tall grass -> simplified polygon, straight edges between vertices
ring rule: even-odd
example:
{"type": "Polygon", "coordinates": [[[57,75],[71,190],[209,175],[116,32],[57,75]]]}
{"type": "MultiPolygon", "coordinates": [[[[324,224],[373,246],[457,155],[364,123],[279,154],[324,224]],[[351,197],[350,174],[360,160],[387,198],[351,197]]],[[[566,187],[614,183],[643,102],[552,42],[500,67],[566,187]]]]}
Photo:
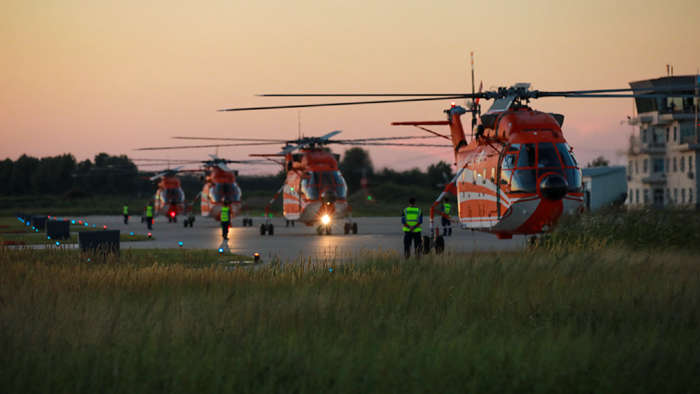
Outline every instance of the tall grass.
{"type": "Polygon", "coordinates": [[[233,268],[212,263],[216,258],[199,253],[122,255],[120,259],[99,264],[88,263],[73,252],[0,249],[0,386],[6,392],[441,392],[697,392],[700,388],[700,334],[700,267],[693,255],[680,252],[631,252],[627,249],[590,248],[571,251],[537,249],[523,253],[450,255],[405,261],[395,254],[368,254],[345,264],[273,263],[252,268],[233,268]]]}
{"type": "Polygon", "coordinates": [[[633,249],[673,250],[678,249],[700,251],[700,213],[696,211],[682,210],[636,210],[630,211],[608,210],[600,212],[578,216],[565,217],[545,241],[545,246],[585,248],[597,245],[616,245],[633,249]]]}

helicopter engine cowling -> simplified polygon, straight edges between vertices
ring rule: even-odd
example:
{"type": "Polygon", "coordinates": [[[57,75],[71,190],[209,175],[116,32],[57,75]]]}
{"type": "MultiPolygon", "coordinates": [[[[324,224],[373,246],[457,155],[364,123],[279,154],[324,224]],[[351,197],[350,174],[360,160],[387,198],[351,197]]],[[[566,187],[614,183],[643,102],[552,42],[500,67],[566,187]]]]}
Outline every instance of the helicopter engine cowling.
{"type": "Polygon", "coordinates": [[[541,181],[539,187],[541,195],[545,198],[553,201],[557,201],[562,199],[566,195],[568,188],[568,183],[564,177],[559,174],[554,173],[545,176],[541,181]]]}

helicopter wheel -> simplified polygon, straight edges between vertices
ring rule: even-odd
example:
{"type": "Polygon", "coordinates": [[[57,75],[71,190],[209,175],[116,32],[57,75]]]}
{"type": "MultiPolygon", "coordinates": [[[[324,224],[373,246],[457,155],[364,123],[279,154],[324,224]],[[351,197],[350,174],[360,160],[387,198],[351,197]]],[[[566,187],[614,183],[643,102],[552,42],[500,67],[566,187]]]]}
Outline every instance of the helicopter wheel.
{"type": "Polygon", "coordinates": [[[248,221],[248,226],[252,227],[254,224],[253,225],[253,220],[254,219],[250,218],[246,221],[248,221]]]}
{"type": "Polygon", "coordinates": [[[436,254],[440,254],[444,252],[445,245],[445,241],[443,236],[438,236],[435,241],[435,252],[436,254]]]}
{"type": "Polygon", "coordinates": [[[353,234],[357,234],[358,232],[358,226],[356,222],[353,222],[352,225],[352,232],[353,234]]]}
{"type": "Polygon", "coordinates": [[[319,225],[318,227],[317,225],[316,231],[318,235],[323,235],[324,231],[323,227],[319,225]]]}
{"type": "Polygon", "coordinates": [[[266,235],[267,230],[267,226],[265,224],[261,224],[260,227],[260,235],[262,236],[266,235]]]}
{"type": "Polygon", "coordinates": [[[174,223],[177,223],[177,217],[176,216],[172,218],[174,223]]]}
{"type": "Polygon", "coordinates": [[[267,228],[268,234],[269,235],[273,235],[274,233],[274,226],[272,224],[268,224],[267,228]]]}
{"type": "Polygon", "coordinates": [[[328,225],[325,228],[325,233],[326,235],[330,235],[332,234],[331,227],[332,226],[328,225]]]}
{"type": "Polygon", "coordinates": [[[351,227],[350,223],[345,223],[344,226],[344,234],[349,234],[351,227]]]}

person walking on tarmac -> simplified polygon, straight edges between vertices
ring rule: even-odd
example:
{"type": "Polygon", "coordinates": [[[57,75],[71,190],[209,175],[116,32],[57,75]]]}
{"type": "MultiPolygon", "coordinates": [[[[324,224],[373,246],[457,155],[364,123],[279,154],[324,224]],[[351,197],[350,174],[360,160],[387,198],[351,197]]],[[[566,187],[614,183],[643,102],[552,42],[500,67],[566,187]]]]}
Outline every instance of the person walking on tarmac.
{"type": "Polygon", "coordinates": [[[220,219],[222,232],[222,236],[224,240],[228,240],[228,233],[230,225],[230,201],[226,200],[221,208],[220,219]]]}
{"type": "Polygon", "coordinates": [[[150,200],[146,208],[146,216],[147,228],[148,230],[152,230],[153,218],[154,211],[153,206],[153,204],[150,200]]]}
{"type": "Polygon", "coordinates": [[[123,207],[123,216],[124,224],[127,225],[128,225],[129,214],[128,211],[128,204],[125,203],[123,207]]]}
{"type": "Polygon", "coordinates": [[[416,207],[416,199],[412,197],[409,200],[409,206],[403,210],[402,220],[404,236],[404,253],[406,258],[410,258],[410,252],[411,244],[413,241],[416,257],[420,257],[421,241],[421,225],[423,220],[420,208],[416,207]]]}
{"type": "Polygon", "coordinates": [[[443,229],[443,236],[451,236],[452,232],[451,221],[450,217],[452,205],[449,202],[449,197],[444,197],[442,204],[441,222],[443,229]]]}

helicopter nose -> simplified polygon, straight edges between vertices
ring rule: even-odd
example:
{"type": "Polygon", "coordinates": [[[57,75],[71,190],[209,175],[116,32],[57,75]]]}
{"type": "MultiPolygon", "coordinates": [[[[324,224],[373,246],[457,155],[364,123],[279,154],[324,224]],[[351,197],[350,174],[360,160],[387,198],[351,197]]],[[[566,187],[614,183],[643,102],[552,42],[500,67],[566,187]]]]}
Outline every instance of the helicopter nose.
{"type": "Polygon", "coordinates": [[[566,194],[568,188],[568,184],[565,178],[558,174],[550,174],[542,179],[540,183],[540,187],[541,195],[545,198],[555,201],[562,199],[566,194]]]}
{"type": "Polygon", "coordinates": [[[322,193],[321,198],[323,202],[327,204],[329,203],[333,203],[336,201],[337,197],[334,191],[330,190],[327,190],[322,193]]]}

